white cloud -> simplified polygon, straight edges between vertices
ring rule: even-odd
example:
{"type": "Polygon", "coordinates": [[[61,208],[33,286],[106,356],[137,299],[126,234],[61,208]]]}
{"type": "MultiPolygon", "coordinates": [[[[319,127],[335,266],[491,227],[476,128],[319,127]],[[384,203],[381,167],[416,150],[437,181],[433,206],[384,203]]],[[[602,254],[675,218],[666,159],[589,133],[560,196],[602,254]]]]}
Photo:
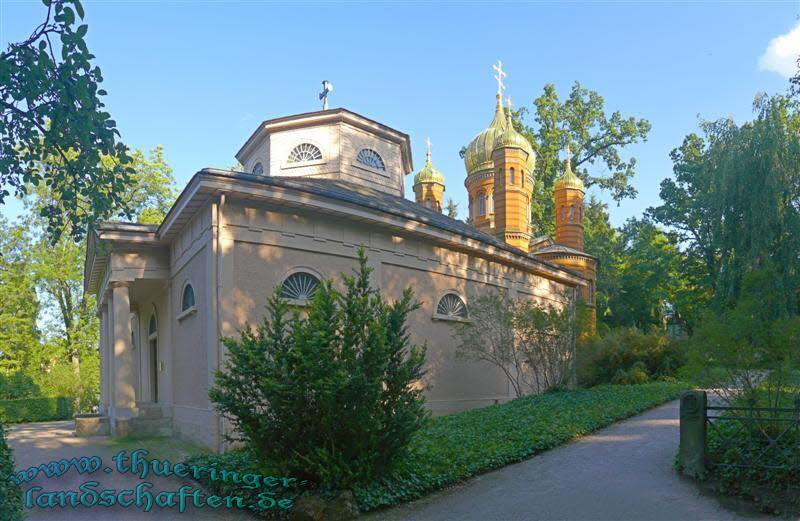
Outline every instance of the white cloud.
{"type": "Polygon", "coordinates": [[[787,78],[793,77],[796,73],[798,69],[797,64],[797,60],[800,55],[800,22],[789,31],[771,40],[766,50],[759,59],[758,65],[760,70],[764,70],[776,72],[787,78]]]}

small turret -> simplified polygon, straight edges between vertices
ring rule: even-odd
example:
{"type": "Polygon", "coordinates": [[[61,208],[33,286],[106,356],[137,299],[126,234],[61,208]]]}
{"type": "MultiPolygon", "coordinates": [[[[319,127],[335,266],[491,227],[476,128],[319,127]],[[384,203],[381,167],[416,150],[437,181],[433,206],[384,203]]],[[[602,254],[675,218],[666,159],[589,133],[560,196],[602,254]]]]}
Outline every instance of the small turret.
{"type": "Polygon", "coordinates": [[[556,243],[564,245],[579,251],[584,251],[583,201],[585,190],[582,180],[572,172],[569,147],[567,147],[567,158],[565,171],[556,181],[554,185],[554,196],[556,219],[556,243]]]}
{"type": "Polygon", "coordinates": [[[439,170],[435,168],[431,161],[431,143],[429,137],[426,141],[427,147],[426,161],[421,170],[415,175],[413,188],[415,195],[415,199],[417,203],[431,209],[441,212],[443,207],[443,194],[445,190],[445,185],[444,176],[439,170]]]}

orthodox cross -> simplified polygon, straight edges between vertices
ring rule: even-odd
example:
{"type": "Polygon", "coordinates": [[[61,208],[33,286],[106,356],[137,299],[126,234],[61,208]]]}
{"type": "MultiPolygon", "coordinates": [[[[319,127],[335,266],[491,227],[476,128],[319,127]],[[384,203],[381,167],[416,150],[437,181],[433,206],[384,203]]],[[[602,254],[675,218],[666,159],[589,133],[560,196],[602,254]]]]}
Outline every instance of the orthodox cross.
{"type": "Polygon", "coordinates": [[[427,155],[427,159],[430,160],[431,154],[431,141],[429,137],[427,139],[426,137],[427,155]]]}
{"type": "Polygon", "coordinates": [[[326,80],[322,82],[323,87],[323,91],[319,94],[319,98],[322,102],[322,110],[328,110],[329,107],[328,102],[328,95],[333,89],[333,85],[328,81],[326,80]]]}
{"type": "Polygon", "coordinates": [[[507,75],[502,69],[502,63],[499,59],[497,63],[492,66],[496,73],[494,77],[498,84],[498,94],[502,99],[502,93],[505,87],[503,80],[507,75]]]}
{"type": "Polygon", "coordinates": [[[569,144],[567,144],[566,147],[566,159],[568,164],[572,163],[571,162],[572,156],[571,150],[569,144]]]}
{"type": "Polygon", "coordinates": [[[510,112],[512,108],[512,100],[510,96],[505,98],[509,109],[510,112]]]}

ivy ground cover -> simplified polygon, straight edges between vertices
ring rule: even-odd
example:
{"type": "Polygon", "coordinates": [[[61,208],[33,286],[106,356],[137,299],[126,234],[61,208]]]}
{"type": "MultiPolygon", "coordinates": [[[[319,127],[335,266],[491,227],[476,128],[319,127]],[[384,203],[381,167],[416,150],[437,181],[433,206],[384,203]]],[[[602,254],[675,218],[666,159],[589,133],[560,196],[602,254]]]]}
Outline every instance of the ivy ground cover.
{"type": "MultiPolygon", "coordinates": [[[[555,392],[520,398],[507,403],[435,418],[415,435],[405,458],[392,473],[377,481],[357,487],[353,492],[360,508],[364,512],[390,506],[415,499],[434,491],[467,479],[471,476],[526,459],[578,437],[676,398],[690,386],[671,381],[636,385],[606,385],[585,389],[555,392]]],[[[266,469],[256,469],[246,448],[219,455],[204,455],[191,459],[192,463],[247,472],[262,472],[266,469]]],[[[234,493],[229,484],[208,481],[203,483],[217,494],[234,493]]],[[[246,490],[238,489],[235,493],[242,494],[246,490]]]]}

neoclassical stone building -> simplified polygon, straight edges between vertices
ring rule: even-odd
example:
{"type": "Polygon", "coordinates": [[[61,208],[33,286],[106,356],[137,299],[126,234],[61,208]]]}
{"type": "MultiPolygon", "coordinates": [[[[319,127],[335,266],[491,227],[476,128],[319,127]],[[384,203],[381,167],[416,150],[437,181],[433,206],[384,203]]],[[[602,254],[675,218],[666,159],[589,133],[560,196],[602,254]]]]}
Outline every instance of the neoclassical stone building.
{"type": "Polygon", "coordinates": [[[470,301],[483,292],[502,287],[512,298],[526,298],[567,307],[580,297],[592,305],[596,259],[583,252],[582,183],[568,168],[556,186],[557,222],[555,239],[534,236],[530,210],[535,156],[527,140],[514,130],[498,94],[494,120],[469,144],[465,159],[470,206],[468,223],[441,214],[446,179],[432,164],[430,154],[413,181],[416,202],[404,198],[404,177],[413,171],[409,135],[345,109],[332,109],[263,121],[236,155],[246,172],[204,169],[193,176],[161,224],[155,226],[112,222],[101,224],[89,239],[85,263],[85,289],[96,295],[101,319],[102,407],[116,435],[133,431],[174,435],[221,451],[227,425],[208,400],[208,390],[226,354],[219,337],[232,335],[263,318],[266,298],[283,282],[283,296],[301,307],[313,293],[320,278],[336,278],[356,266],[356,249],[363,244],[374,269],[373,280],[387,299],[397,298],[410,285],[423,306],[409,318],[414,342],[428,342],[427,404],[436,415],[509,400],[514,397],[502,372],[490,366],[456,361],[452,323],[469,319],[470,301]]]}

